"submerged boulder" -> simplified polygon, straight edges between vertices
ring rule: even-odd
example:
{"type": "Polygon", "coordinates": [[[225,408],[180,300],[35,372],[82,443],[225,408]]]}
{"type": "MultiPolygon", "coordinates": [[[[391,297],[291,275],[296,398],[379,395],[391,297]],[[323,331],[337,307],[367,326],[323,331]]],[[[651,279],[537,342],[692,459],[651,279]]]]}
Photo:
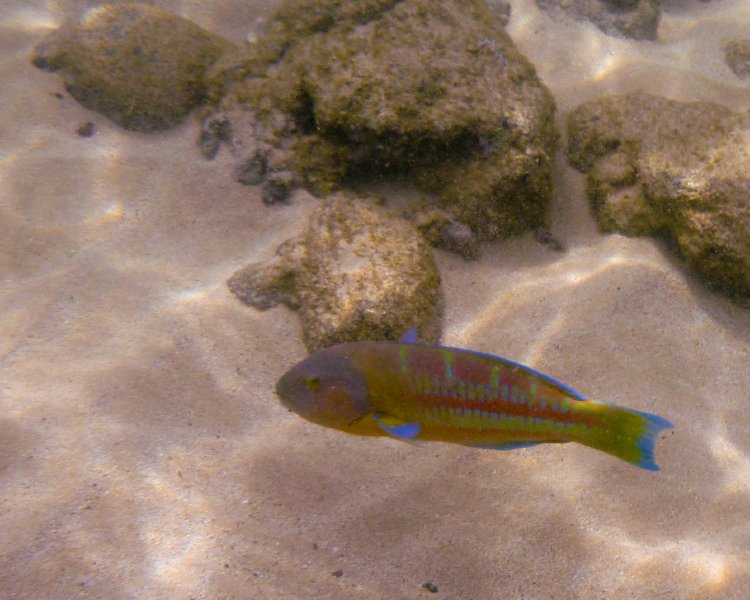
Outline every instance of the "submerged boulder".
{"type": "Polygon", "coordinates": [[[206,97],[205,73],[222,53],[232,48],[232,44],[185,19],[143,3],[106,4],[90,12],[81,23],[66,23],[46,37],[35,49],[33,63],[40,68],[61,72],[67,89],[73,97],[86,107],[103,114],[121,126],[131,130],[148,131],[166,129],[178,123],[206,97]]]}
{"type": "Polygon", "coordinates": [[[656,39],[659,21],[661,14],[659,0],[536,0],[541,9],[550,10],[561,10],[578,20],[589,20],[605,33],[617,35],[635,39],[656,39]]]}
{"type": "MultiPolygon", "coordinates": [[[[551,164],[557,141],[553,99],[526,58],[521,55],[495,15],[483,0],[286,0],[244,60],[220,64],[212,72],[212,97],[218,101],[204,120],[200,146],[211,157],[224,142],[236,157],[236,177],[242,182],[272,186],[282,172],[286,191],[299,184],[320,195],[356,183],[406,176],[434,200],[426,209],[446,212],[446,227],[464,226],[478,241],[505,237],[545,225],[551,193],[551,164]]],[[[435,240],[451,238],[450,234],[432,233],[435,240]]]]}
{"type": "Polygon", "coordinates": [[[728,42],[724,47],[724,53],[725,61],[735,75],[741,79],[746,79],[750,78],[750,39],[746,38],[734,39],[728,42]]]}
{"type": "Polygon", "coordinates": [[[366,339],[398,339],[412,327],[417,327],[422,338],[437,341],[440,336],[440,278],[429,248],[410,223],[363,202],[341,197],[332,197],[322,203],[313,215],[307,229],[300,237],[289,240],[279,247],[273,260],[243,267],[229,279],[228,286],[234,294],[249,305],[262,310],[282,303],[299,312],[302,321],[304,342],[310,351],[338,343],[366,339]]]}
{"type": "Polygon", "coordinates": [[[721,105],[704,102],[680,102],[642,93],[600,99],[580,105],[568,117],[569,136],[568,159],[573,166],[588,174],[588,192],[600,229],[634,235],[665,235],[675,240],[684,258],[708,284],[735,296],[750,298],[750,115],[736,113],[721,105]]]}

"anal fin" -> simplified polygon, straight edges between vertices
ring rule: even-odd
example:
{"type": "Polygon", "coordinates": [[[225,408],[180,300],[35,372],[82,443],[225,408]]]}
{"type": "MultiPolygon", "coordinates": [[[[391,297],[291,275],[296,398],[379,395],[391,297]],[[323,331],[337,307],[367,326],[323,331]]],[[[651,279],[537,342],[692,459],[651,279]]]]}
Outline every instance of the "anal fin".
{"type": "Polygon", "coordinates": [[[548,440],[550,441],[538,442],[517,442],[505,444],[493,445],[484,445],[472,446],[477,448],[504,451],[536,446],[542,443],[568,443],[564,440],[548,440]]]}
{"type": "Polygon", "coordinates": [[[515,443],[512,443],[500,445],[486,446],[474,446],[482,449],[487,449],[503,451],[512,450],[523,448],[531,447],[539,445],[539,442],[519,442],[515,443]]]}

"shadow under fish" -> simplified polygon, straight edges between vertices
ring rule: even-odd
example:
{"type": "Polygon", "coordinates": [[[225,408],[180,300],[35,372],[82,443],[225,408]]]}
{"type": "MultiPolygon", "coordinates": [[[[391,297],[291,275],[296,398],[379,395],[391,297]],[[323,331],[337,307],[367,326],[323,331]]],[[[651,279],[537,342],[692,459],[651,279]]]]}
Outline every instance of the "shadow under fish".
{"type": "Polygon", "coordinates": [[[284,374],[277,383],[276,390],[282,404],[311,422],[354,434],[377,436],[387,435],[406,440],[442,441],[480,448],[505,450],[545,443],[576,442],[605,452],[644,469],[658,471],[654,458],[654,444],[659,431],[673,427],[670,422],[659,416],[586,398],[573,389],[531,368],[497,356],[457,348],[419,344],[413,329],[400,342],[366,341],[340,344],[314,353],[284,374]]]}

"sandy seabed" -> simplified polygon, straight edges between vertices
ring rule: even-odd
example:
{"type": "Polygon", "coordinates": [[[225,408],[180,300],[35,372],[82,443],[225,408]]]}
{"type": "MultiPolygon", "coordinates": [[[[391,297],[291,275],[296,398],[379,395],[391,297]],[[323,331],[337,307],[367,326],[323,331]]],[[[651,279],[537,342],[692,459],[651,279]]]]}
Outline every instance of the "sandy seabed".
{"type": "MultiPolygon", "coordinates": [[[[569,249],[560,255],[526,238],[488,246],[476,263],[437,251],[446,302],[443,343],[506,355],[552,374],[592,397],[660,414],[676,424],[656,445],[661,473],[646,472],[574,443],[499,453],[438,444],[417,447],[386,439],[358,438],[311,425],[280,407],[272,388],[279,375],[305,355],[297,316],[283,308],[258,313],[234,299],[223,284],[238,266],[271,257],[277,244],[301,230],[317,202],[301,191],[287,207],[263,207],[257,190],[233,183],[225,154],[210,163],[198,156],[194,121],[158,136],[126,132],[71,100],[57,76],[37,70],[29,62],[34,45],[65,17],[78,17],[94,2],[5,1],[0,14],[0,598],[257,598],[618,599],[749,598],[750,589],[750,312],[707,290],[657,241],[598,234],[585,201],[583,178],[559,159],[553,230],[569,249]],[[92,139],[76,136],[76,128],[90,119],[97,127],[92,139]]],[[[721,42],[749,31],[750,4],[742,0],[668,3],[657,43],[608,38],[589,25],[556,22],[537,11],[532,0],[515,1],[509,31],[557,97],[560,119],[581,100],[637,88],[683,100],[716,100],[738,109],[750,109],[750,85],[736,81],[721,60],[721,42]]],[[[275,2],[155,2],[239,42],[275,2]]]]}

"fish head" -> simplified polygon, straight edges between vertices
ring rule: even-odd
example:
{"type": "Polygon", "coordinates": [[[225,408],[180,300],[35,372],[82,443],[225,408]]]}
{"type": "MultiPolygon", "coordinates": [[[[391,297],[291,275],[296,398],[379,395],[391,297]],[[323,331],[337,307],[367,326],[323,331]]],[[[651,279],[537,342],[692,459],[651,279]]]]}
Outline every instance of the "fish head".
{"type": "Polygon", "coordinates": [[[344,430],[351,426],[373,410],[368,397],[365,379],[356,369],[344,352],[339,351],[339,346],[313,354],[287,371],[276,384],[276,392],[284,406],[308,420],[317,424],[344,430]]]}

